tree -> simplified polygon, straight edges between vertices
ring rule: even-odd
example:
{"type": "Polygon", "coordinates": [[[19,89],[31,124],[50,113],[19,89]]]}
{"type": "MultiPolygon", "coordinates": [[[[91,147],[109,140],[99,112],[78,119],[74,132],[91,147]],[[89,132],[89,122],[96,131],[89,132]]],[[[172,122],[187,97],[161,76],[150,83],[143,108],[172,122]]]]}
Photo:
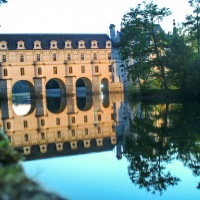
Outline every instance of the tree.
{"type": "Polygon", "coordinates": [[[168,45],[168,50],[164,53],[166,53],[166,58],[165,63],[169,70],[168,75],[168,82],[173,86],[179,89],[181,89],[186,90],[188,85],[188,67],[193,54],[192,48],[189,46],[185,40],[185,35],[180,31],[182,30],[176,30],[174,34],[169,36],[170,38],[168,45]]]}
{"type": "Polygon", "coordinates": [[[151,1],[150,3],[146,3],[146,1],[143,1],[142,4],[138,4],[135,9],[131,8],[129,12],[124,15],[122,20],[121,27],[122,37],[117,45],[119,48],[122,60],[126,61],[128,66],[129,78],[130,76],[134,82],[136,77],[140,84],[140,79],[146,81],[149,77],[161,79],[163,85],[165,89],[168,89],[165,72],[165,68],[163,60],[164,55],[164,51],[167,43],[167,38],[164,32],[161,28],[160,25],[156,24],[158,21],[162,21],[164,17],[168,17],[171,13],[168,8],[158,8],[158,6],[151,1]],[[155,67],[159,68],[158,69],[159,73],[155,73],[155,67]],[[129,62],[132,60],[133,62],[129,62]]]}
{"type": "Polygon", "coordinates": [[[0,5],[4,3],[7,3],[9,1],[5,0],[0,0],[0,5]]]}
{"type": "Polygon", "coordinates": [[[193,12],[193,16],[192,14],[188,15],[186,15],[186,22],[183,23],[183,24],[186,28],[186,32],[187,30],[190,36],[190,41],[192,42],[196,40],[196,43],[198,55],[200,55],[200,0],[188,0],[188,2],[190,5],[190,6],[194,8],[193,12]]]}

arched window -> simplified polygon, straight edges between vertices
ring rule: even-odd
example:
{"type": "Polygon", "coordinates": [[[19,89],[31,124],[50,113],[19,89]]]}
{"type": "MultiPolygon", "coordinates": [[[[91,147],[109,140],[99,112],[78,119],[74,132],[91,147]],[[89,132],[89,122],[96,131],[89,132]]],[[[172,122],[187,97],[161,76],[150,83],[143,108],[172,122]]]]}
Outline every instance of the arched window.
{"type": "Polygon", "coordinates": [[[38,69],[38,75],[42,75],[42,68],[40,66],[38,69]]]}
{"type": "Polygon", "coordinates": [[[7,69],[4,69],[3,72],[4,76],[8,76],[8,72],[7,69]]]}

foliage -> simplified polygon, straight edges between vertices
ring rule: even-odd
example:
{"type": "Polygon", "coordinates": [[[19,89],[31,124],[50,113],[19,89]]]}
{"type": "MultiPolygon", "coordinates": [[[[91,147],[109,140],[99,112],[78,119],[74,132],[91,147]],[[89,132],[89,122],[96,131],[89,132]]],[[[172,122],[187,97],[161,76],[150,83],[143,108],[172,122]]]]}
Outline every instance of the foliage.
{"type": "Polygon", "coordinates": [[[199,95],[200,93],[200,87],[199,89],[200,83],[200,78],[199,80],[200,74],[200,58],[199,56],[195,56],[190,62],[188,68],[188,86],[187,86],[189,91],[191,92],[189,93],[193,93],[199,95]]]}
{"type": "Polygon", "coordinates": [[[9,1],[5,0],[0,0],[0,5],[4,3],[7,3],[9,1]]]}
{"type": "Polygon", "coordinates": [[[189,34],[189,42],[190,40],[193,44],[193,45],[196,44],[195,46],[199,55],[200,55],[200,0],[188,0],[188,2],[190,5],[190,6],[194,8],[193,10],[193,14],[187,15],[186,16],[186,22],[183,23],[183,24],[186,28],[186,30],[189,34]],[[197,41],[194,43],[195,39],[197,41]]]}
{"type": "Polygon", "coordinates": [[[117,45],[119,47],[122,60],[125,60],[128,66],[129,77],[131,78],[133,82],[138,81],[139,84],[144,86],[150,76],[153,80],[155,78],[161,80],[166,90],[168,87],[166,82],[165,73],[165,68],[163,62],[163,53],[167,43],[167,38],[165,34],[161,28],[157,23],[157,21],[161,21],[165,17],[170,15],[171,13],[168,8],[158,8],[158,6],[151,1],[150,3],[146,3],[146,1],[143,1],[142,4],[138,4],[135,9],[131,7],[130,12],[125,14],[122,20],[122,27],[121,29],[122,33],[122,37],[117,45]],[[155,73],[155,66],[158,68],[157,73],[155,73]]]}
{"type": "Polygon", "coordinates": [[[181,35],[178,31],[174,34],[169,36],[170,38],[168,45],[168,51],[167,49],[165,53],[166,55],[165,63],[168,69],[169,69],[168,76],[168,80],[169,84],[175,88],[182,89],[186,89],[187,85],[188,70],[188,66],[192,58],[193,52],[191,47],[187,45],[187,44],[185,40],[185,35],[181,35]]]}

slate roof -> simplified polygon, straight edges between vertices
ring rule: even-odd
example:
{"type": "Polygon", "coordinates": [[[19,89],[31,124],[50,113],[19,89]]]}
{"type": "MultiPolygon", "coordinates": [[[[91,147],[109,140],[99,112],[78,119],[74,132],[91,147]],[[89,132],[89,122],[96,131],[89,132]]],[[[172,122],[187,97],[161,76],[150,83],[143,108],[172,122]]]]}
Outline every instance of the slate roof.
{"type": "Polygon", "coordinates": [[[91,47],[91,41],[96,40],[99,48],[104,49],[106,45],[106,41],[111,40],[107,34],[52,34],[41,33],[37,34],[0,34],[0,41],[5,41],[7,42],[7,46],[9,50],[16,50],[17,48],[17,42],[20,41],[24,41],[26,50],[32,50],[34,47],[34,41],[40,41],[42,49],[50,49],[50,41],[54,41],[53,40],[57,41],[57,45],[58,49],[64,49],[65,45],[65,41],[68,40],[72,41],[72,45],[73,49],[77,49],[78,47],[78,41],[82,40],[85,41],[85,45],[86,49],[90,49],[91,47]]]}

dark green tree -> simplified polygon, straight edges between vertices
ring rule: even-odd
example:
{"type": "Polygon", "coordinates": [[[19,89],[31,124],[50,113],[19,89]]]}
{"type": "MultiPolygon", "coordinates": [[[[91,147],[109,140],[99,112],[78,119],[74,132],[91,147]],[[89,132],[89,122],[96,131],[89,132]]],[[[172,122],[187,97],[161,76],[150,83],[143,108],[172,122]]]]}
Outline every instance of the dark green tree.
{"type": "Polygon", "coordinates": [[[196,43],[196,45],[195,45],[199,56],[200,54],[200,0],[188,0],[188,2],[193,9],[194,7],[193,14],[187,15],[186,16],[186,22],[183,23],[183,24],[188,32],[190,37],[189,36],[189,40],[194,44],[196,43]],[[193,42],[196,41],[195,43],[193,42]]]}
{"type": "Polygon", "coordinates": [[[181,32],[176,30],[174,34],[169,36],[170,38],[168,45],[168,50],[166,50],[166,58],[165,63],[166,65],[169,70],[168,75],[168,84],[178,89],[186,90],[188,86],[188,67],[193,55],[193,51],[191,47],[188,45],[185,39],[185,35],[181,33],[179,33],[181,32]]]}
{"type": "Polygon", "coordinates": [[[9,1],[5,0],[0,0],[0,5],[4,3],[7,3],[9,1]]]}
{"type": "Polygon", "coordinates": [[[164,61],[163,63],[164,52],[167,42],[167,38],[164,32],[161,28],[157,23],[163,20],[163,18],[169,16],[171,13],[168,8],[158,8],[158,6],[151,1],[150,3],[146,3],[146,1],[141,2],[143,3],[137,5],[136,8],[131,8],[129,12],[124,15],[122,21],[121,26],[122,36],[118,44],[122,60],[126,61],[128,67],[129,77],[131,77],[134,82],[139,81],[140,86],[141,84],[140,80],[146,81],[149,77],[158,79],[162,80],[162,84],[166,90],[168,87],[166,79],[164,61]],[[155,67],[157,67],[157,73],[155,73],[155,67]]]}

